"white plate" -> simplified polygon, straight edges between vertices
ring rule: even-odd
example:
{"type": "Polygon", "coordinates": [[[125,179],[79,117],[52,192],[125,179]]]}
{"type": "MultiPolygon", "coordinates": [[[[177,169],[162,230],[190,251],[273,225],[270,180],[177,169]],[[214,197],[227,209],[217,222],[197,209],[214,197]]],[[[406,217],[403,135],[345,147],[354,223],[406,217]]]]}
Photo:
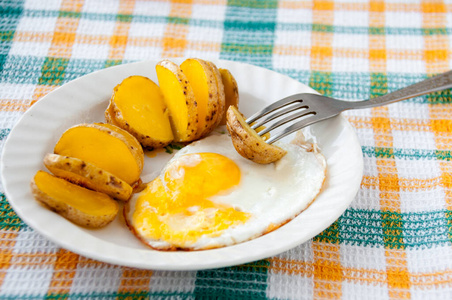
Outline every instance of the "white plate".
{"type": "MultiPolygon", "coordinates": [[[[356,195],[361,182],[363,165],[361,148],[353,129],[347,121],[341,116],[311,126],[309,130],[316,139],[327,159],[328,166],[327,177],[324,189],[313,204],[306,210],[293,220],[275,231],[253,240],[233,246],[213,250],[182,252],[161,252],[152,250],[141,244],[127,229],[121,213],[115,221],[103,229],[91,230],[77,226],[40,205],[34,200],[29,187],[30,180],[39,169],[45,170],[42,160],[45,154],[53,151],[53,147],[63,132],[72,125],[84,122],[98,122],[104,120],[103,113],[106,107],[114,86],[130,75],[141,75],[146,76],[157,82],[155,71],[156,61],[147,61],[113,67],[89,74],[62,86],[40,100],[26,112],[11,132],[4,146],[1,164],[2,184],[9,202],[21,219],[32,228],[61,247],[93,259],[114,264],[147,269],[178,270],[196,270],[229,266],[253,261],[269,257],[290,249],[312,238],[328,227],[344,212],[356,195]]],[[[315,91],[295,80],[272,71],[246,64],[219,60],[214,62],[219,67],[229,69],[237,80],[240,92],[240,108],[246,116],[267,104],[294,93],[315,91]]],[[[161,168],[171,155],[161,151],[156,157],[145,157],[145,168],[142,175],[145,180],[151,179],[152,175],[161,168]]],[[[175,63],[181,63],[182,59],[174,59],[175,63]]]]}

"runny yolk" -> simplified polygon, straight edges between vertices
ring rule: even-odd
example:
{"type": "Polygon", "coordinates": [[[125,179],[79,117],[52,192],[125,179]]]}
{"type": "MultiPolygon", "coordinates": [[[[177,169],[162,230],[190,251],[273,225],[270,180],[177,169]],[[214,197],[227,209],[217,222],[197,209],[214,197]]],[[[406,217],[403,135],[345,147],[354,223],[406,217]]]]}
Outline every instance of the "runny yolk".
{"type": "Polygon", "coordinates": [[[240,181],[240,169],[232,160],[222,155],[214,153],[185,154],[169,165],[164,174],[151,182],[138,198],[133,216],[135,227],[143,236],[156,240],[162,240],[179,247],[188,246],[196,241],[202,236],[214,237],[219,235],[226,229],[246,222],[251,214],[238,211],[232,207],[222,204],[212,202],[209,198],[215,195],[219,195],[238,185],[240,181]]]}

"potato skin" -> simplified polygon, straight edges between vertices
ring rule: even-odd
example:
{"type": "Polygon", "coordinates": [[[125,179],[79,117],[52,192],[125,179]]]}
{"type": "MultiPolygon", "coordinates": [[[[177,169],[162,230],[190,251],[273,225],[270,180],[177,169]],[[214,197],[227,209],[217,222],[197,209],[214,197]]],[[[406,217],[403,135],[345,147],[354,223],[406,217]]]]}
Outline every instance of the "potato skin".
{"type": "Polygon", "coordinates": [[[112,222],[115,218],[119,210],[119,206],[117,204],[117,209],[115,213],[99,216],[95,216],[87,214],[67,204],[57,200],[51,197],[47,194],[40,190],[32,178],[31,185],[32,193],[37,201],[44,205],[44,206],[57,213],[74,223],[81,226],[94,229],[95,228],[100,228],[105,226],[112,222]]]}
{"type": "Polygon", "coordinates": [[[232,141],[235,148],[240,155],[254,162],[261,164],[268,164],[276,161],[283,157],[286,153],[286,151],[276,146],[268,144],[248,125],[247,125],[243,116],[234,106],[230,106],[227,111],[227,128],[231,136],[232,141]]]}
{"type": "Polygon", "coordinates": [[[208,64],[212,69],[215,79],[217,87],[218,94],[217,105],[217,109],[215,119],[215,123],[214,128],[218,127],[219,126],[226,111],[226,103],[225,88],[223,83],[222,76],[219,70],[215,64],[213,62],[207,61],[208,64]]]}
{"type": "Polygon", "coordinates": [[[128,201],[133,191],[132,187],[124,181],[110,173],[100,168],[95,165],[77,158],[75,158],[54,154],[47,154],[44,158],[44,164],[50,172],[51,172],[56,176],[78,185],[106,194],[113,198],[123,201],[128,201]]]}
{"type": "Polygon", "coordinates": [[[111,99],[107,108],[104,113],[105,119],[108,124],[111,124],[117,126],[119,129],[120,127],[120,126],[116,120],[115,117],[115,113],[113,109],[113,106],[111,101],[111,99]]]}

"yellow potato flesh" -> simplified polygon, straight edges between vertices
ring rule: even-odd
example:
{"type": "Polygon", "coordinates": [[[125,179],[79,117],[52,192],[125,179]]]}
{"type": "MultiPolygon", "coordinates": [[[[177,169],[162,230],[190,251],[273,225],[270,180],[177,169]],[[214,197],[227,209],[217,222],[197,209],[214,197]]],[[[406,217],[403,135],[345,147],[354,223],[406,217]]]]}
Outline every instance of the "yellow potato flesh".
{"type": "Polygon", "coordinates": [[[78,158],[94,164],[99,167],[115,175],[131,185],[139,179],[141,171],[135,158],[124,142],[106,132],[93,127],[77,126],[67,130],[61,137],[54,149],[54,153],[67,156],[78,158]]]}
{"type": "Polygon", "coordinates": [[[188,115],[188,110],[186,101],[186,97],[184,93],[183,85],[179,81],[175,74],[169,70],[161,66],[157,65],[156,70],[161,90],[165,98],[167,99],[166,104],[170,112],[170,116],[173,127],[173,132],[177,140],[184,140],[184,137],[187,133],[188,115]]]}
{"type": "Polygon", "coordinates": [[[209,100],[209,90],[208,81],[205,70],[201,64],[197,60],[193,59],[187,59],[182,63],[180,67],[184,73],[187,77],[193,90],[197,104],[198,112],[198,132],[203,132],[206,125],[207,108],[209,100]]]}
{"type": "Polygon", "coordinates": [[[164,101],[159,86],[149,79],[141,76],[131,76],[122,81],[122,83],[115,88],[114,103],[118,110],[121,112],[122,116],[134,130],[144,135],[147,135],[157,140],[165,141],[174,139],[164,101]]]}
{"type": "Polygon", "coordinates": [[[94,216],[112,215],[118,210],[118,206],[116,202],[106,195],[101,193],[90,190],[71,183],[65,180],[53,176],[43,171],[38,171],[34,178],[34,181],[39,190],[59,202],[64,203],[84,213],[94,216]]]}
{"type": "Polygon", "coordinates": [[[138,159],[138,161],[142,168],[144,164],[144,153],[140,143],[137,140],[137,139],[128,132],[127,131],[122,129],[116,125],[107,123],[94,123],[94,124],[105,127],[117,133],[122,135],[127,141],[129,144],[129,146],[134,147],[137,153],[136,157],[134,158],[138,159]]]}

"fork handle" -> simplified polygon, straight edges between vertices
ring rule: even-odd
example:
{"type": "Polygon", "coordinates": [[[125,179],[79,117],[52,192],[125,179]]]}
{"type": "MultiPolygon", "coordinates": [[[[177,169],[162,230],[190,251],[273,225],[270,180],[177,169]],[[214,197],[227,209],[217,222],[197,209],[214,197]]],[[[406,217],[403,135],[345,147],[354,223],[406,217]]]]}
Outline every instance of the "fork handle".
{"type": "Polygon", "coordinates": [[[369,100],[360,101],[356,102],[350,102],[350,109],[365,108],[369,108],[374,107],[381,106],[408,99],[434,92],[452,88],[452,71],[449,71],[430,78],[409,86],[384,95],[379,97],[373,98],[369,100]]]}

